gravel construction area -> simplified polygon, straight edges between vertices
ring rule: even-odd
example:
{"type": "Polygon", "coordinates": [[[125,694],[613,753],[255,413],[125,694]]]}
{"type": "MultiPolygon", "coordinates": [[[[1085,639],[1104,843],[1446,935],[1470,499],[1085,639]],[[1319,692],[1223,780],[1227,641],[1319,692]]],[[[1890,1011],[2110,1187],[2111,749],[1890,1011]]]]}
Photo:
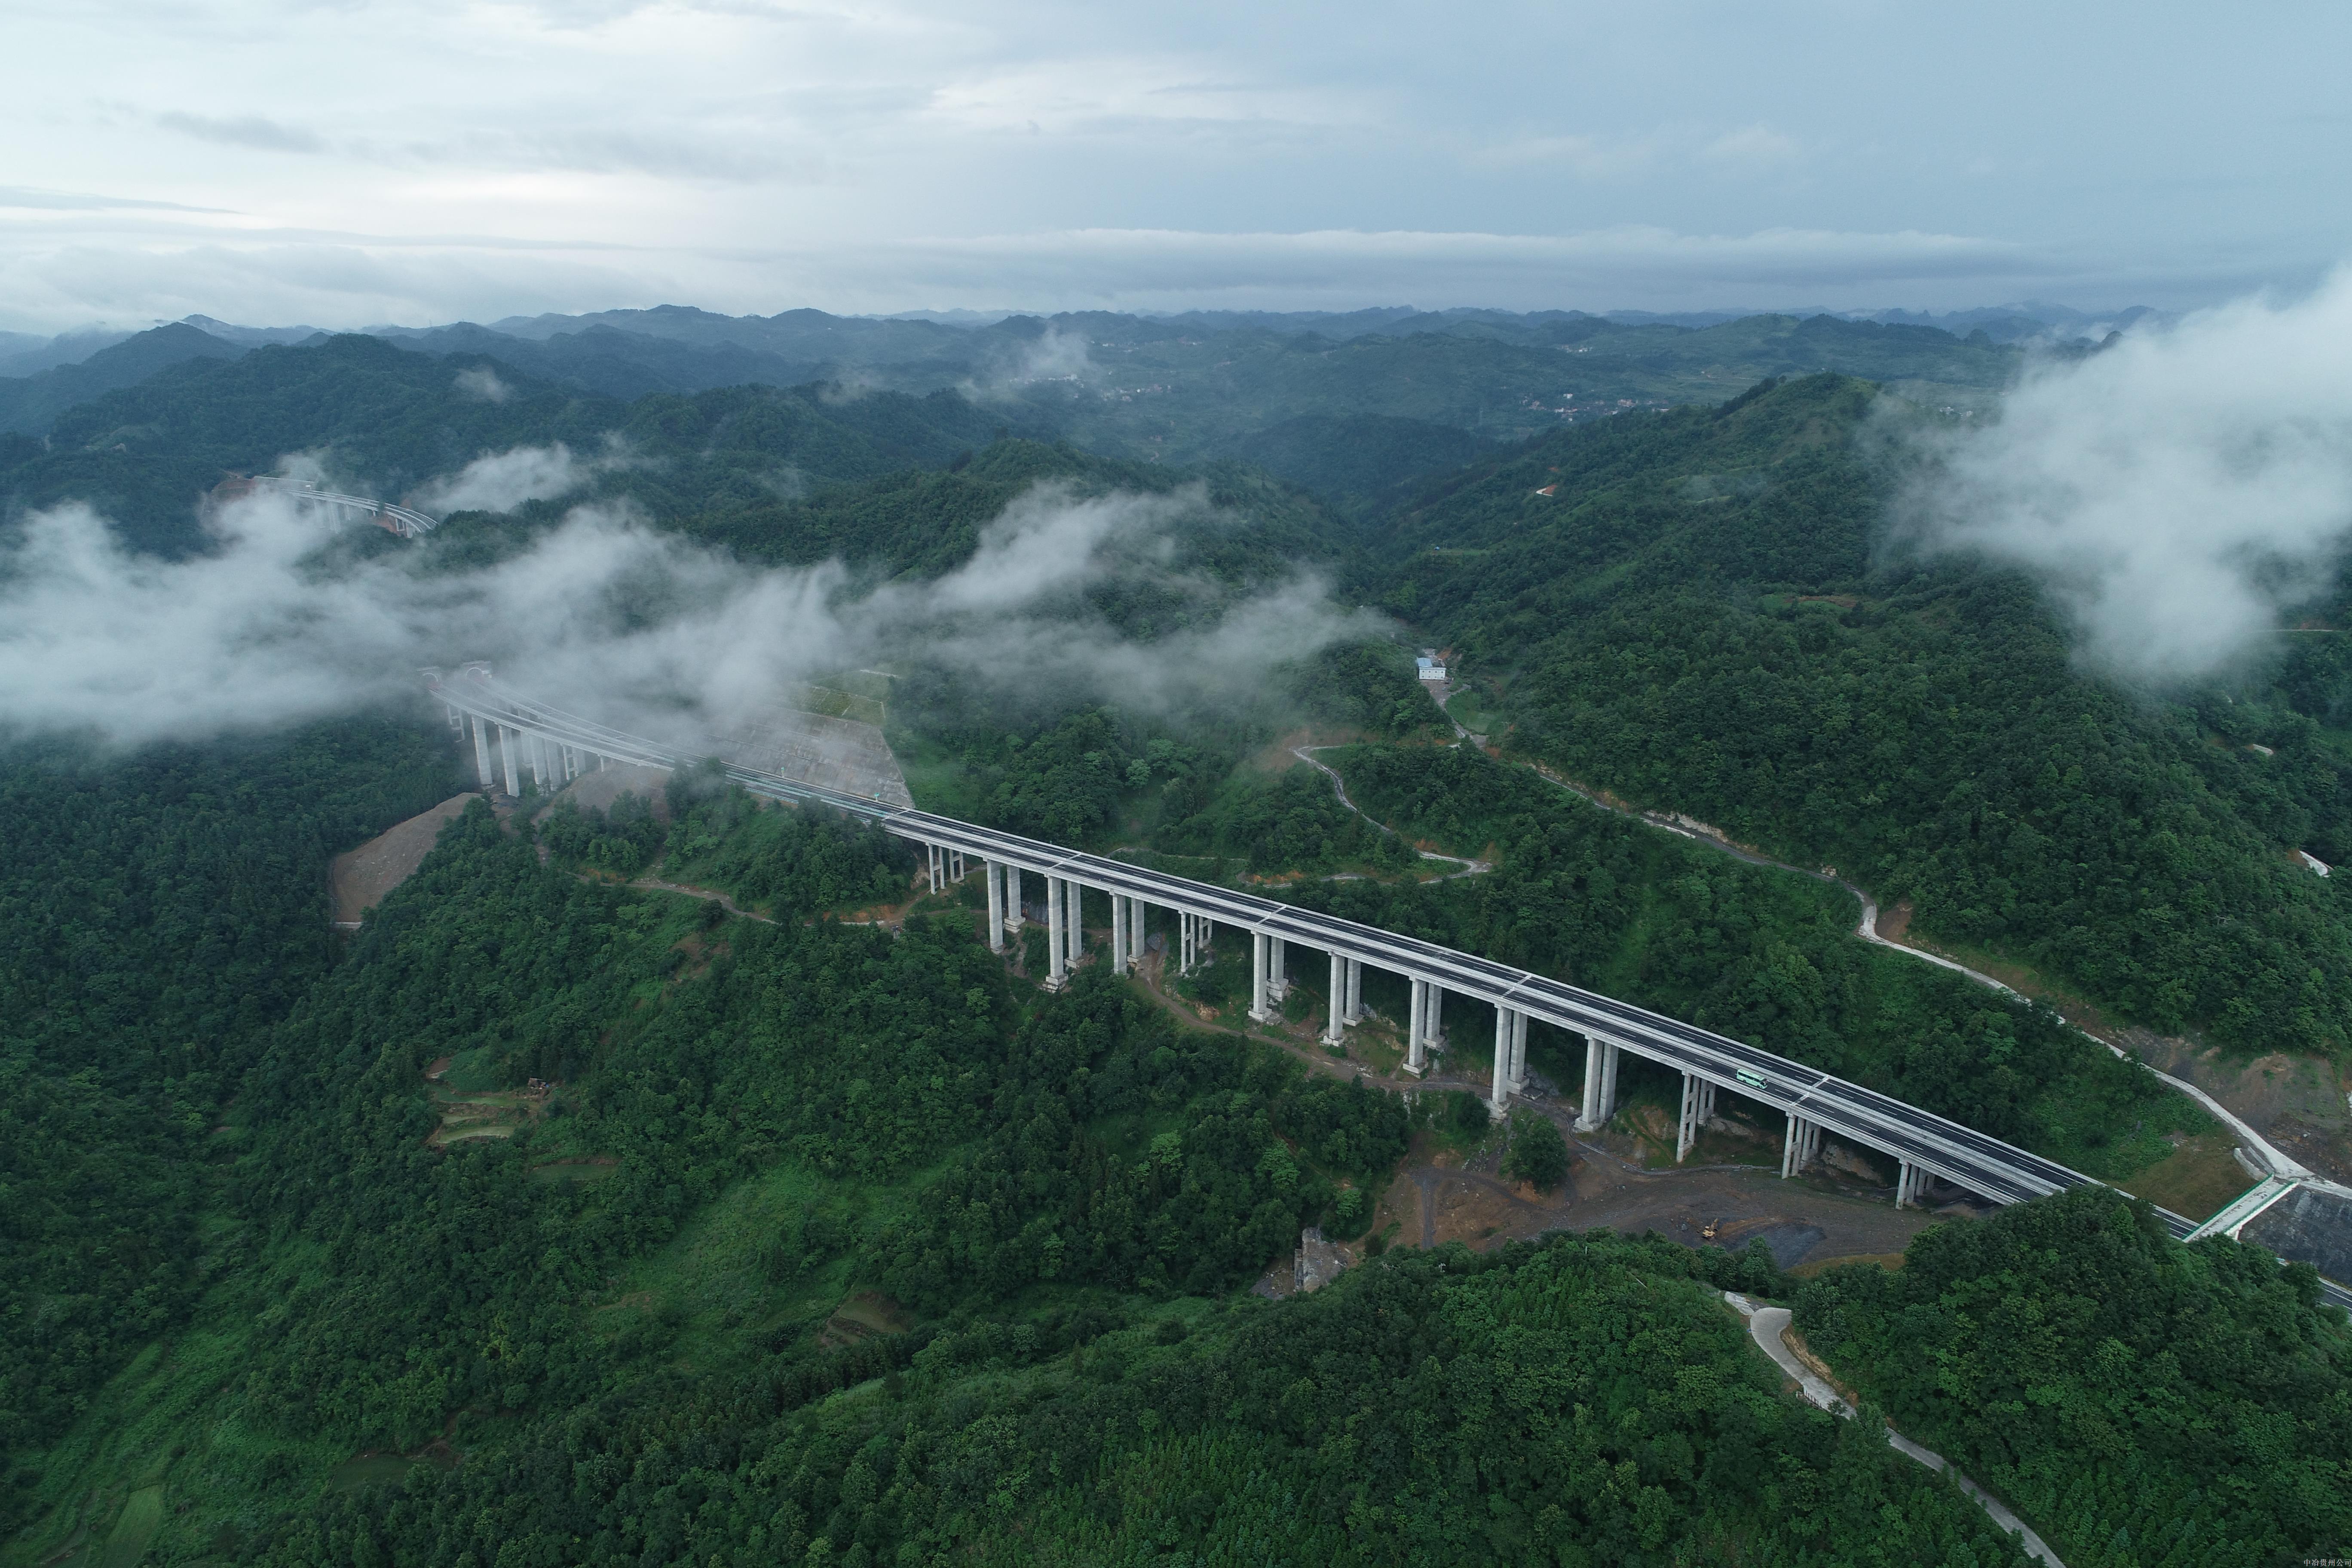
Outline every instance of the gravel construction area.
{"type": "Polygon", "coordinates": [[[1560,1191],[1542,1194],[1477,1170],[1429,1165],[1404,1171],[1384,1196],[1379,1224],[1396,1223],[1395,1244],[1433,1247],[1457,1240],[1482,1250],[1507,1240],[1533,1238],[1549,1231],[1609,1228],[1628,1236],[1654,1231],[1689,1247],[1717,1246],[1738,1250],[1761,1239],[1783,1268],[1846,1258],[1876,1259],[1901,1253],[1916,1233],[1942,1218],[1972,1213],[1960,1205],[1948,1215],[1895,1208],[1883,1198],[1846,1192],[1815,1175],[1783,1181],[1771,1170],[1710,1168],[1640,1172],[1581,1145],[1570,1144],[1577,1160],[1560,1191]]]}
{"type": "Polygon", "coordinates": [[[334,858],[331,864],[331,919],[338,927],[356,928],[364,910],[373,907],[412,874],[436,844],[442,826],[479,796],[470,792],[455,796],[399,825],[354,849],[334,858]]]}

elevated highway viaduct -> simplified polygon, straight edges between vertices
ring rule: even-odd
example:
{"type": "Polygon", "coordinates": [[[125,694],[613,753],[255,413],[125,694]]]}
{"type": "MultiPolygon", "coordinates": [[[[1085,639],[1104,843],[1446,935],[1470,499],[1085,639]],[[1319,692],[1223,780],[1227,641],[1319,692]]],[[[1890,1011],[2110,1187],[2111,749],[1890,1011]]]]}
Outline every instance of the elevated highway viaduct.
{"type": "MultiPolygon", "coordinates": [[[[1579,1129],[1597,1129],[1614,1113],[1619,1061],[1627,1053],[1672,1068],[1683,1079],[1678,1156],[1686,1153],[1723,1090],[1780,1111],[1787,1121],[1781,1175],[1793,1176],[1814,1159],[1824,1133],[1880,1152],[1898,1163],[1897,1205],[1916,1204],[1932,1175],[2004,1205],[2094,1183],[2094,1178],[1900,1100],[1747,1044],[1551,978],[1355,921],[1004,832],[731,765],[725,775],[755,795],[830,805],[926,847],[934,891],[978,867],[986,874],[989,943],[1000,952],[1023,931],[1024,879],[1043,881],[1050,988],[1062,986],[1080,950],[1078,914],[1082,889],[1108,897],[1113,914],[1109,964],[1120,973],[1142,957],[1145,908],[1157,905],[1177,915],[1179,966],[1189,971],[1220,926],[1248,934],[1252,952],[1251,1016],[1269,1020],[1284,996],[1286,949],[1295,943],[1327,954],[1330,976],[1325,1040],[1335,1044],[1362,1017],[1361,976],[1365,964],[1404,977],[1412,994],[1404,1071],[1425,1072],[1444,998],[1450,993],[1494,1010],[1496,1052],[1489,1104],[1499,1111],[1525,1087],[1528,1019],[1538,1019],[1587,1041],[1579,1129]]],[[[693,765],[700,759],[541,704],[494,679],[486,665],[468,665],[456,672],[425,671],[427,687],[471,739],[483,787],[519,795],[525,773],[547,789],[607,761],[671,769],[693,765]]],[[[2158,1210],[2175,1237],[2186,1238],[2197,1228],[2189,1219],[2158,1210]]],[[[2331,1285],[2331,1298],[2352,1306],[2352,1297],[2331,1285]]]]}

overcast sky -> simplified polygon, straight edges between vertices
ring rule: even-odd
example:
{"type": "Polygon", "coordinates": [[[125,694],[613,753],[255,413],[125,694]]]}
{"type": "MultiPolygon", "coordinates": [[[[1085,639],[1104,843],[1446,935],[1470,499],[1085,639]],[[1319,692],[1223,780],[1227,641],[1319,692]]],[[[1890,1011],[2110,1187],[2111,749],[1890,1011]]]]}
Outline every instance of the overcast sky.
{"type": "Polygon", "coordinates": [[[2352,10],[2341,5],[1703,3],[1265,4],[762,4],[173,3],[162,0],[0,5],[0,327],[30,331],[208,314],[243,323],[361,326],[683,301],[719,310],[1448,306],[1608,309],[1963,307],[2037,297],[2092,308],[2197,305],[2252,289],[2304,289],[2352,248],[2352,110],[2343,95],[2352,10]]]}

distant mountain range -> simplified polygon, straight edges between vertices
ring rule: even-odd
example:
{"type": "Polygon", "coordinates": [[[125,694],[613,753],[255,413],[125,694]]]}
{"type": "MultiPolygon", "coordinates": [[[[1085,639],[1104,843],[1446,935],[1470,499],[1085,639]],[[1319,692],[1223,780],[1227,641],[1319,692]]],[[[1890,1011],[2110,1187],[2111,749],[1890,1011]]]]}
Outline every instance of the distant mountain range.
{"type": "MultiPolygon", "coordinates": [[[[1346,511],[1374,505],[1422,475],[1458,466],[1480,450],[1592,420],[1728,398],[1762,380],[1828,371],[1873,380],[1929,407],[1987,408],[2033,352],[2079,353],[2103,334],[2149,316],[2140,309],[2102,317],[2041,304],[1929,315],[1655,314],[1384,308],[1341,313],[1196,311],[1172,315],[923,313],[887,318],[835,316],[812,309],[740,318],[675,305],[358,333],[419,355],[494,362],[515,380],[625,403],[737,386],[816,387],[836,401],[876,392],[953,395],[990,420],[1127,459],[1183,463],[1241,458],[1309,488],[1346,511]]],[[[259,347],[318,345],[332,336],[310,326],[250,328],[196,316],[135,334],[0,341],[0,431],[46,437],[68,411],[197,360],[234,360],[259,347]]]]}

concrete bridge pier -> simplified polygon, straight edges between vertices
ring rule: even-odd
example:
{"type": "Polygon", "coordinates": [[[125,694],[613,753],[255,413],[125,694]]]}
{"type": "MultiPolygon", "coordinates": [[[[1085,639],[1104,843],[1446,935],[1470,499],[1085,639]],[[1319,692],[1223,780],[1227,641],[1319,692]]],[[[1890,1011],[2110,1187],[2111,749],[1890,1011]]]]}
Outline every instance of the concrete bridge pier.
{"type": "Polygon", "coordinates": [[[1049,992],[1058,992],[1067,984],[1066,924],[1070,917],[1065,903],[1065,881],[1049,874],[1046,878],[1048,952],[1048,975],[1044,984],[1049,992]]]}
{"type": "Polygon", "coordinates": [[[1349,1025],[1360,1024],[1366,1016],[1361,1000],[1362,961],[1356,959],[1347,959],[1345,963],[1344,986],[1346,994],[1342,1021],[1349,1025]]]}
{"type": "Polygon", "coordinates": [[[949,852],[948,860],[949,880],[960,883],[966,877],[968,870],[965,852],[961,849],[953,849],[949,852]]]}
{"type": "Polygon", "coordinates": [[[1508,1009],[1511,1018],[1508,1089],[1515,1095],[1525,1094],[1527,1072],[1527,1047],[1528,1015],[1521,1009],[1508,1009]]]}
{"type": "Polygon", "coordinates": [[[1148,936],[1148,903],[1140,897],[1129,896],[1123,900],[1128,909],[1125,929],[1128,944],[1124,969],[1132,970],[1139,967],[1146,954],[1148,936]]]}
{"type": "Polygon", "coordinates": [[[1109,963],[1113,974],[1124,974],[1129,972],[1135,948],[1139,945],[1132,937],[1130,927],[1139,911],[1133,908],[1135,901],[1123,895],[1111,893],[1111,922],[1109,963]]]}
{"type": "Polygon", "coordinates": [[[1276,944],[1275,939],[1264,932],[1253,931],[1252,936],[1252,961],[1251,1005],[1248,1016],[1252,1020],[1262,1023],[1271,1022],[1276,1016],[1271,1007],[1271,991],[1269,970],[1276,944]]]}
{"type": "Polygon", "coordinates": [[[1188,975],[1202,962],[1211,945],[1213,923],[1208,918],[1180,910],[1180,946],[1179,974],[1188,975]]]}
{"type": "Polygon", "coordinates": [[[519,797],[520,794],[520,763],[521,731],[509,726],[500,725],[500,751],[506,792],[510,796],[519,797]]]}
{"type": "Polygon", "coordinates": [[[1443,1047],[1442,1025],[1444,987],[1436,983],[1417,979],[1412,981],[1411,1016],[1407,1034],[1407,1058],[1403,1070],[1419,1077],[1428,1069],[1430,1051],[1443,1047]]]}
{"type": "Polygon", "coordinates": [[[1349,962],[1337,952],[1329,954],[1329,973],[1328,995],[1328,1020],[1322,1041],[1328,1047],[1344,1047],[1346,1024],[1352,1021],[1349,1015],[1347,1001],[1349,962]]]}
{"type": "Polygon", "coordinates": [[[1683,1076],[1682,1105],[1677,1141],[1677,1163],[1683,1162],[1706,1122],[1713,1116],[1717,1085],[1695,1073],[1685,1072],[1683,1076]]]}
{"type": "Polygon", "coordinates": [[[1900,1161],[1895,1205],[1899,1208],[1916,1206],[1932,1178],[1931,1173],[1912,1164],[1909,1161],[1900,1161]]]}
{"type": "MultiPolygon", "coordinates": [[[[986,887],[986,931],[991,952],[1001,953],[1004,951],[1008,923],[1005,914],[1005,890],[1008,868],[999,861],[985,861],[986,887]]],[[[1013,872],[1016,881],[1014,895],[1014,912],[1017,917],[1017,872],[1013,872]]]]}
{"type": "Polygon", "coordinates": [[[929,893],[935,896],[943,891],[944,871],[942,846],[933,843],[926,845],[927,854],[927,869],[929,893]]]}
{"type": "Polygon", "coordinates": [[[1613,1116],[1621,1048],[1617,1045],[1589,1035],[1581,1110],[1575,1125],[1579,1131],[1598,1131],[1613,1116]]]}
{"type": "Polygon", "coordinates": [[[1515,1013],[1512,1009],[1498,1005],[1496,1010],[1496,1028],[1493,1071],[1491,1079],[1489,1103],[1491,1112],[1499,1116],[1507,1107],[1516,1086],[1513,1080],[1512,1065],[1515,1013]]]}
{"type": "Polygon", "coordinates": [[[493,792],[497,785],[487,726],[479,717],[468,715],[477,763],[478,784],[485,795],[493,792]]]}
{"type": "Polygon", "coordinates": [[[1819,1125],[1791,1111],[1788,1116],[1781,1174],[1784,1179],[1802,1172],[1818,1153],[1822,1134],[1819,1125]]]}
{"type": "Polygon", "coordinates": [[[1271,936],[1267,939],[1270,944],[1268,965],[1268,992],[1270,1000],[1277,1004],[1286,998],[1288,984],[1286,971],[1286,951],[1284,939],[1278,936],[1271,936]]]}

